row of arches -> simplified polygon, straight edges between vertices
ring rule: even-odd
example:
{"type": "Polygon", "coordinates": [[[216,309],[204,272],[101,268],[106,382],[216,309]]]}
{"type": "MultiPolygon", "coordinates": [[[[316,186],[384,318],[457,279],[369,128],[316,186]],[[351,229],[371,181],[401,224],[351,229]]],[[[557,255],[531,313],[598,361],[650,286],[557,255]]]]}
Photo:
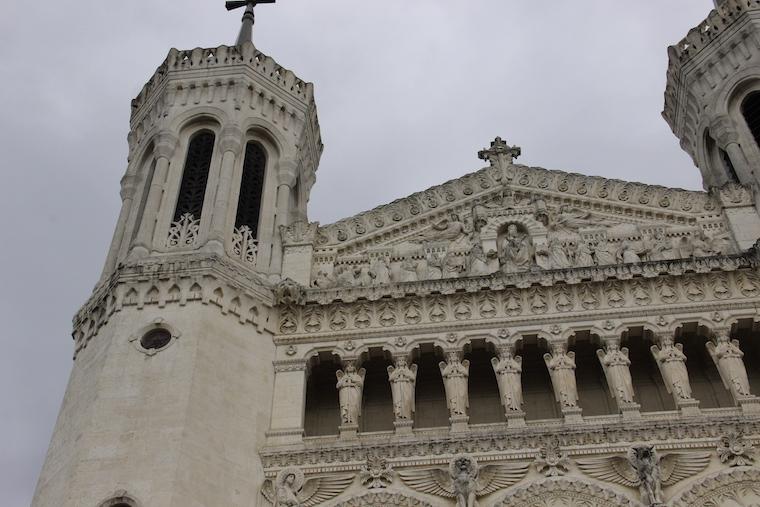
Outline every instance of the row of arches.
{"type": "MultiPolygon", "coordinates": [[[[694,321],[681,326],[674,334],[675,343],[683,347],[693,397],[702,409],[734,407],[735,402],[706,346],[713,337],[712,331],[694,321]]],[[[641,412],[673,411],[678,408],[671,389],[667,385],[650,347],[659,341],[652,332],[640,326],[625,331],[620,338],[621,346],[627,348],[635,397],[641,412]]],[[[338,391],[336,387],[336,372],[343,368],[343,360],[331,352],[322,352],[311,358],[307,371],[304,430],[306,436],[336,435],[341,422],[338,391]]],[[[604,347],[603,339],[584,330],[570,337],[568,350],[574,354],[578,402],[584,417],[619,414],[619,408],[609,386],[597,352],[604,347]]],[[[522,390],[524,418],[529,422],[563,417],[561,404],[557,400],[544,356],[550,348],[546,340],[535,335],[522,337],[515,346],[515,354],[522,358],[522,390]]],[[[487,424],[504,422],[505,415],[496,374],[491,362],[499,354],[494,345],[483,340],[474,340],[461,351],[461,359],[469,361],[468,393],[469,397],[469,424],[487,424]]],[[[446,391],[439,364],[445,357],[443,349],[433,344],[422,343],[408,357],[416,367],[414,428],[445,427],[449,425],[449,412],[446,401],[446,391]]],[[[362,353],[356,361],[356,366],[365,369],[359,432],[390,431],[394,429],[394,409],[388,370],[396,362],[389,352],[378,347],[362,353]]],[[[744,352],[751,393],[760,393],[760,327],[749,319],[734,325],[731,334],[744,352]]]]}

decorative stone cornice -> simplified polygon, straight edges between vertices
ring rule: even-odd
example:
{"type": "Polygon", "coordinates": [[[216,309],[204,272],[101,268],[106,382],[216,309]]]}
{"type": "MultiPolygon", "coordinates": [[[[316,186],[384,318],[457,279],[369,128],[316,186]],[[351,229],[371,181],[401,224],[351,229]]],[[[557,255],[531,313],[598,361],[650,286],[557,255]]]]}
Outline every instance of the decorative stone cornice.
{"type": "Polygon", "coordinates": [[[324,248],[337,248],[340,253],[348,254],[397,236],[403,231],[413,230],[453,212],[469,211],[475,204],[486,202],[504,190],[504,182],[512,190],[529,198],[539,197],[550,203],[562,204],[568,202],[580,208],[615,214],[619,212],[647,219],[656,218],[676,224],[693,224],[698,217],[718,213],[720,206],[711,196],[704,192],[683,190],[563,172],[519,165],[511,166],[507,182],[498,167],[489,167],[359,214],[319,228],[316,246],[324,248]]]}
{"type": "Polygon", "coordinates": [[[105,282],[98,286],[83,307],[78,311],[73,320],[75,347],[75,357],[98,333],[114,313],[119,312],[126,307],[134,307],[139,310],[151,306],[162,308],[169,305],[210,304],[218,307],[223,314],[237,318],[241,324],[249,324],[268,329],[268,314],[275,305],[272,287],[265,279],[253,272],[243,269],[238,265],[218,256],[193,253],[172,255],[142,260],[119,266],[105,282]]]}
{"type": "Polygon", "coordinates": [[[722,504],[721,500],[728,498],[734,499],[735,505],[751,505],[740,503],[743,493],[750,493],[753,498],[760,496],[760,470],[753,468],[746,468],[742,467],[716,473],[709,476],[693,484],[691,488],[681,494],[670,504],[674,507],[711,507],[722,504]]]}
{"type": "MultiPolygon", "coordinates": [[[[598,453],[598,446],[603,444],[608,453],[625,453],[632,442],[645,441],[655,443],[659,450],[715,449],[726,431],[748,435],[760,435],[760,418],[739,415],[739,409],[724,409],[688,418],[688,425],[675,411],[671,419],[657,413],[657,419],[625,420],[620,415],[601,418],[585,418],[582,424],[567,425],[560,421],[536,423],[520,428],[509,428],[504,424],[470,426],[464,434],[452,435],[447,428],[414,431],[415,440],[396,438],[393,433],[358,434],[357,439],[348,442],[337,437],[317,437],[304,439],[303,443],[286,447],[270,446],[263,449],[261,454],[265,469],[275,469],[289,466],[334,467],[340,464],[349,464],[357,471],[368,453],[381,455],[392,461],[395,469],[407,466],[439,465],[445,463],[451,455],[465,453],[474,455],[481,461],[533,460],[538,450],[548,442],[557,439],[570,458],[598,453]]],[[[754,444],[760,443],[758,437],[746,437],[747,442],[754,444]]],[[[309,472],[319,472],[317,468],[309,472]]]]}

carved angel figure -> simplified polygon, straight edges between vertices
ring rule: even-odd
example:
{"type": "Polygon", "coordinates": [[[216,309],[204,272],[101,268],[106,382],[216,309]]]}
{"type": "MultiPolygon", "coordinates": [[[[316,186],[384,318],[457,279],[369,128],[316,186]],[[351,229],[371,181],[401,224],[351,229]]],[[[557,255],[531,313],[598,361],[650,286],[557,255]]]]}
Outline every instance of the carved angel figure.
{"type": "Polygon", "coordinates": [[[521,411],[523,402],[521,376],[522,372],[522,358],[519,356],[514,356],[511,350],[505,350],[498,356],[491,359],[492,366],[497,377],[498,384],[502,400],[502,404],[507,412],[521,411]]]}
{"type": "Polygon", "coordinates": [[[652,445],[641,445],[630,448],[627,457],[616,456],[597,458],[592,458],[577,460],[578,467],[585,473],[595,478],[630,487],[638,487],[642,502],[648,506],[655,506],[663,501],[661,487],[675,484],[683,479],[692,477],[706,468],[712,455],[708,452],[670,453],[660,457],[652,445]]]}
{"type": "Polygon", "coordinates": [[[275,507],[308,507],[320,505],[342,493],[353,481],[353,475],[324,476],[305,480],[303,472],[295,467],[288,467],[279,472],[275,480],[268,479],[264,482],[261,492],[268,502],[275,507]]]}
{"type": "Polygon", "coordinates": [[[412,420],[415,412],[415,386],[418,367],[415,363],[408,367],[406,358],[399,358],[396,362],[396,366],[388,366],[387,368],[392,394],[394,409],[394,414],[397,421],[406,420],[412,420]]]}
{"type": "Polygon", "coordinates": [[[458,455],[450,463],[448,471],[440,468],[398,471],[399,475],[406,484],[417,491],[446,498],[456,499],[458,507],[478,507],[476,499],[506,488],[516,483],[527,474],[529,463],[512,463],[479,467],[474,457],[467,455],[458,455]]]}
{"type": "Polygon", "coordinates": [[[575,373],[576,365],[574,352],[567,352],[564,346],[558,344],[554,349],[552,354],[548,353],[544,354],[544,359],[549,371],[555,394],[556,401],[563,407],[577,407],[578,397],[575,373]]]}
{"type": "Polygon", "coordinates": [[[341,416],[342,425],[353,425],[358,424],[362,402],[362,393],[366,371],[363,367],[357,371],[355,366],[350,362],[345,368],[345,372],[340,370],[335,373],[338,380],[336,386],[339,392],[339,400],[341,416]]]}
{"type": "Polygon", "coordinates": [[[654,345],[649,347],[658,365],[669,392],[675,396],[677,400],[688,400],[692,399],[692,395],[687,368],[686,367],[686,357],[684,353],[682,344],[675,344],[671,338],[666,338],[662,340],[661,347],[654,345]]]}

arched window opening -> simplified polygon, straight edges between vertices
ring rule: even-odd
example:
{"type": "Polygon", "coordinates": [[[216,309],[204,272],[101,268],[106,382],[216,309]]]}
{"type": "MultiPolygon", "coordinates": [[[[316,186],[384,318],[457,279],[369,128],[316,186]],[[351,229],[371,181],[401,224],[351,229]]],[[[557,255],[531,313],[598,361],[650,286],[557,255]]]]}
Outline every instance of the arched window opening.
{"type": "Polygon", "coordinates": [[[387,368],[393,364],[390,358],[382,349],[371,349],[366,360],[360,366],[366,370],[362,401],[362,416],[360,420],[360,431],[365,432],[390,431],[394,430],[394,412],[392,395],[389,381],[387,368]]]}
{"type": "Polygon", "coordinates": [[[652,339],[651,334],[640,327],[636,327],[624,332],[622,336],[622,346],[629,348],[629,358],[631,362],[630,370],[635,396],[635,401],[640,404],[642,412],[654,412],[675,410],[676,406],[672,396],[667,389],[656,361],[651,353],[652,339]]]}
{"type": "Polygon", "coordinates": [[[247,143],[246,148],[235,226],[238,229],[245,226],[249,228],[254,239],[258,237],[258,227],[267,160],[266,152],[259,143],[251,141],[247,143]]]}
{"type": "Polygon", "coordinates": [[[758,146],[760,146],[760,92],[753,92],[746,97],[742,103],[741,110],[747,124],[758,146]]]}
{"type": "Polygon", "coordinates": [[[201,217],[215,141],[215,135],[211,131],[203,130],[192,137],[189,143],[186,160],[173,221],[178,223],[184,215],[190,215],[198,221],[201,217]]]}
{"type": "Polygon", "coordinates": [[[744,355],[743,359],[750,385],[750,392],[754,395],[760,394],[760,325],[750,319],[743,319],[735,325],[731,336],[739,341],[739,346],[744,355]]]}
{"type": "MultiPolygon", "coordinates": [[[[140,198],[140,202],[136,216],[138,220],[142,220],[150,189],[154,176],[156,163],[155,158],[149,162],[145,179],[140,198]]],[[[131,242],[135,240],[139,231],[139,222],[134,225],[132,231],[132,235],[130,241],[131,242]]]]}
{"type": "Polygon", "coordinates": [[[134,500],[126,496],[116,493],[120,496],[107,500],[99,505],[99,507],[137,507],[138,503],[134,500]]]}
{"type": "Polygon", "coordinates": [[[444,386],[438,362],[444,361],[443,355],[430,344],[421,345],[416,358],[413,362],[418,365],[418,369],[415,392],[415,398],[416,410],[414,418],[414,426],[418,428],[449,427],[449,412],[447,406],[444,386]]]}
{"type": "Polygon", "coordinates": [[[700,408],[718,408],[735,406],[730,393],[725,387],[716,366],[705,345],[709,339],[707,331],[700,327],[694,322],[683,326],[678,334],[676,341],[683,345],[683,351],[687,359],[686,365],[692,390],[692,397],[700,401],[700,408]]]}
{"type": "Polygon", "coordinates": [[[555,399],[552,382],[543,356],[547,351],[545,347],[540,347],[536,336],[525,336],[518,346],[517,355],[522,356],[522,380],[525,420],[553,419],[562,417],[559,406],[555,399]]]}
{"type": "Polygon", "coordinates": [[[316,357],[312,359],[307,380],[304,429],[305,436],[337,435],[340,422],[339,398],[336,386],[337,382],[336,372],[341,368],[339,359],[330,353],[321,353],[316,357]]]}
{"type": "Polygon", "coordinates": [[[497,357],[492,345],[490,346],[483,341],[479,341],[472,344],[471,348],[465,355],[465,359],[470,361],[468,388],[469,400],[470,405],[469,410],[469,424],[479,424],[496,423],[504,421],[504,409],[501,404],[501,400],[496,376],[491,363],[491,357],[497,357]]]}
{"type": "Polygon", "coordinates": [[[593,341],[589,332],[577,332],[574,338],[575,342],[570,349],[575,352],[576,370],[576,382],[578,390],[579,404],[582,409],[584,416],[592,416],[614,414],[618,412],[616,403],[612,397],[597,352],[602,346],[593,341]]]}

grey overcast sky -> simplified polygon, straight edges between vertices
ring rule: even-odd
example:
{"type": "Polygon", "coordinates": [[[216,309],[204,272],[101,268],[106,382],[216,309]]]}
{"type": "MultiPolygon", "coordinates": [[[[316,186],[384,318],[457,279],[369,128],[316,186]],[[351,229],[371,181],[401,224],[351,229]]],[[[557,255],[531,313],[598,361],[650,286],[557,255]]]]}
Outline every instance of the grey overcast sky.
{"type": "MultiPolygon", "coordinates": [[[[523,164],[694,189],[701,187],[698,173],[661,118],[668,45],[677,42],[710,11],[712,0],[283,0],[258,8],[255,36],[258,48],[315,85],[325,149],[310,205],[310,219],[328,223],[480,168],[476,153],[497,135],[523,147],[523,164]]],[[[4,0],[0,20],[2,111],[0,115],[0,224],[2,229],[0,315],[3,328],[0,372],[0,504],[9,507],[29,505],[72,364],[71,317],[87,297],[100,272],[119,208],[118,183],[126,167],[129,103],[171,48],[211,47],[235,41],[241,12],[226,13],[222,0],[89,0],[36,2],[4,0]]]]}

